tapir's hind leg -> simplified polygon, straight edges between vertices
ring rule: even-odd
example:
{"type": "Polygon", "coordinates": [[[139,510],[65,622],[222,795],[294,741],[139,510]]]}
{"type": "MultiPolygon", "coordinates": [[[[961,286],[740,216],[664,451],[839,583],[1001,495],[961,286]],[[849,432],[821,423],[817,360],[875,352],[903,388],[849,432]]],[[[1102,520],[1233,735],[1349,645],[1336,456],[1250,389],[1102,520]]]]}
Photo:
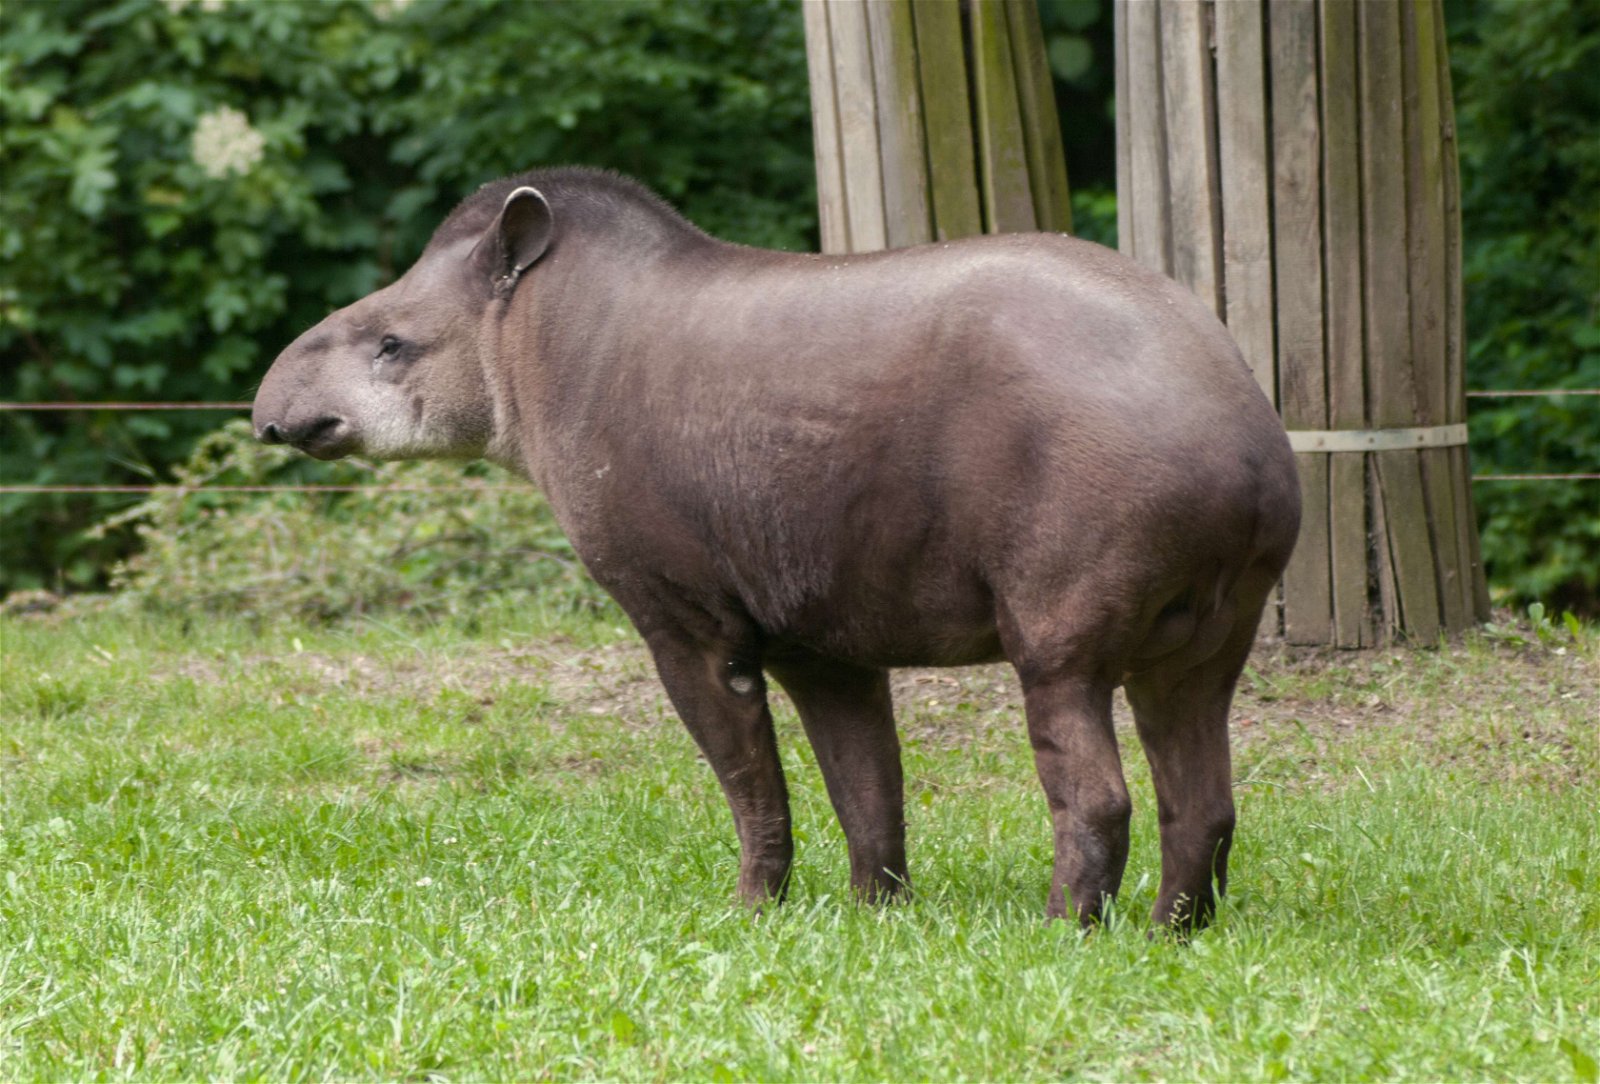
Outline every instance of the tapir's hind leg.
{"type": "Polygon", "coordinates": [[[1096,597],[1097,591],[1087,579],[1082,590],[1065,596],[1028,584],[1013,591],[998,605],[997,622],[1004,653],[1018,674],[1024,696],[1027,730],[1052,821],[1055,864],[1046,912],[1052,918],[1075,914],[1082,925],[1093,925],[1119,889],[1128,854],[1131,808],[1112,720],[1111,699],[1119,675],[1107,672],[1099,656],[1105,644],[1116,637],[1116,614],[1096,597]]]}
{"type": "Polygon", "coordinates": [[[761,671],[745,657],[717,645],[705,646],[685,637],[657,633],[647,637],[661,679],[676,710],[717,775],[732,811],[741,846],[739,894],[749,904],[784,895],[793,852],[788,798],[761,671]]]}
{"type": "Polygon", "coordinates": [[[1215,653],[1200,661],[1157,667],[1128,677],[1125,689],[1151,769],[1157,799],[1162,858],[1162,878],[1153,919],[1180,929],[1196,929],[1209,922],[1215,907],[1213,881],[1218,892],[1226,891],[1228,858],[1235,822],[1227,720],[1236,684],[1253,643],[1262,603],[1276,575],[1264,572],[1241,581],[1227,617],[1231,623],[1215,653]]]}
{"type": "Polygon", "coordinates": [[[1116,897],[1128,854],[1131,805],[1124,779],[1111,716],[1111,685],[1083,675],[1059,673],[1041,676],[1020,665],[1028,730],[1038,772],[1047,800],[1053,825],[1055,864],[1047,911],[1051,917],[1065,917],[1070,909],[1084,926],[1098,921],[1106,901],[1116,897]]]}
{"type": "Polygon", "coordinates": [[[902,769],[887,672],[806,655],[767,661],[767,668],[792,698],[814,750],[849,847],[852,889],[858,898],[872,902],[890,897],[907,887],[902,769]]]}

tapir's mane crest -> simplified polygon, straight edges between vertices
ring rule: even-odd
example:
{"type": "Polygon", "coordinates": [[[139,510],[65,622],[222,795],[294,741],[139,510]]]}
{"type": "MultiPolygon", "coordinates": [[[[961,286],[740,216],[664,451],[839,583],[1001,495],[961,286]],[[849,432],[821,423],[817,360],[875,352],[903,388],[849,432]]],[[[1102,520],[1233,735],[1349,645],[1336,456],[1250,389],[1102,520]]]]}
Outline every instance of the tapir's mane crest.
{"type": "Polygon", "coordinates": [[[639,182],[611,171],[582,167],[559,167],[532,170],[486,183],[460,203],[434,232],[428,248],[446,247],[466,237],[474,237],[487,229],[511,192],[524,185],[537,189],[549,202],[561,229],[614,228],[626,222],[635,228],[651,227],[660,232],[704,235],[668,203],[639,182]]]}

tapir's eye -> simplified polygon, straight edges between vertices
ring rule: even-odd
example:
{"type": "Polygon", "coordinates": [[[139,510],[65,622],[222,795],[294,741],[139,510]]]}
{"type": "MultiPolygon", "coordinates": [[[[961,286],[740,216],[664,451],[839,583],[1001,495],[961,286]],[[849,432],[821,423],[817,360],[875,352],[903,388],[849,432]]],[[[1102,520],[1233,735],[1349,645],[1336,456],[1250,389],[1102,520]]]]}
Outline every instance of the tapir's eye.
{"type": "Polygon", "coordinates": [[[381,360],[390,360],[399,356],[403,344],[399,339],[391,335],[385,335],[381,341],[377,358],[381,360]]]}

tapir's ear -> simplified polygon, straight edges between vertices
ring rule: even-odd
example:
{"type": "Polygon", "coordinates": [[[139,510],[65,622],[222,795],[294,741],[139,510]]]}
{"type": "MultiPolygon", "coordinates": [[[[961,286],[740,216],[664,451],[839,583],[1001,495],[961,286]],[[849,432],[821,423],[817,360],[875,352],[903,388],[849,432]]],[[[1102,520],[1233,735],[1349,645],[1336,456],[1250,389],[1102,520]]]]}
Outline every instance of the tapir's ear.
{"type": "Polygon", "coordinates": [[[479,245],[478,253],[489,260],[488,271],[497,289],[510,290],[524,271],[543,255],[548,245],[553,229],[553,215],[547,200],[537,189],[523,185],[510,193],[489,232],[479,245]]]}

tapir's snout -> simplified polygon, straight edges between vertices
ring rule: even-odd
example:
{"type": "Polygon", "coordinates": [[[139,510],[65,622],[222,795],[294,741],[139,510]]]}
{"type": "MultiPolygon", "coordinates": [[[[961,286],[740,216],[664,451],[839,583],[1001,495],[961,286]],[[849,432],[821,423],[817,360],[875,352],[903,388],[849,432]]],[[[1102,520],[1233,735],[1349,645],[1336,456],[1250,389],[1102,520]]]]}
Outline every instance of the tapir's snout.
{"type": "Polygon", "coordinates": [[[326,402],[326,398],[308,377],[316,370],[307,364],[306,352],[297,342],[279,356],[264,379],[253,404],[252,421],[256,438],[266,444],[287,444],[318,459],[331,460],[351,454],[359,447],[359,430],[352,420],[326,402]]]}

